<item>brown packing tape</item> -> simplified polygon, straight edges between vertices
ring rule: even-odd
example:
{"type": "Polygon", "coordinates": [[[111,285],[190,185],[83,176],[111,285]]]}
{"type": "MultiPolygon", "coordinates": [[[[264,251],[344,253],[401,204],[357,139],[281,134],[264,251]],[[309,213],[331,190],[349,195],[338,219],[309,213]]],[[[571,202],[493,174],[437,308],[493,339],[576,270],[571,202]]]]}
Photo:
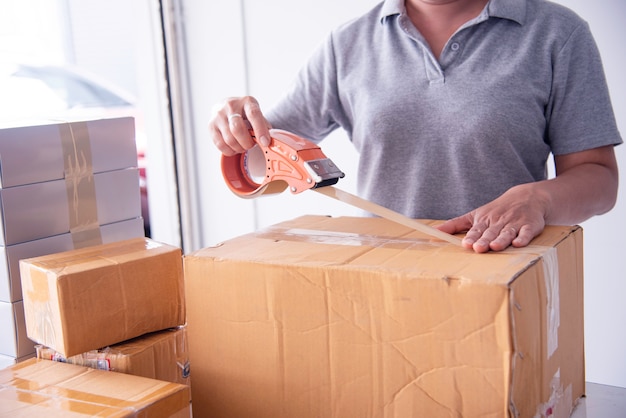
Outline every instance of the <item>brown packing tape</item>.
{"type": "Polygon", "coordinates": [[[86,122],[59,124],[59,130],[63,149],[65,178],[69,212],[68,212],[70,231],[75,248],[101,244],[102,240],[98,219],[96,194],[93,171],[92,157],[88,126],[86,122]]]}

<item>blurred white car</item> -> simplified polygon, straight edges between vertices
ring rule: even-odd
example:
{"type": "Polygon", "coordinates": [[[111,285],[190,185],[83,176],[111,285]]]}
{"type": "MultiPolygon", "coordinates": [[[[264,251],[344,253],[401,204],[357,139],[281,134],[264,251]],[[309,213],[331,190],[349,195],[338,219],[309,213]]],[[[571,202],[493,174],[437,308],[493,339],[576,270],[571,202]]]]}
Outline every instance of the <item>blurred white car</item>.
{"type": "Polygon", "coordinates": [[[142,214],[146,236],[150,236],[149,214],[145,165],[145,137],[141,115],[135,104],[135,99],[129,94],[117,87],[93,75],[69,66],[37,65],[0,62],[0,121],[14,122],[24,119],[54,119],[73,120],[131,116],[135,118],[135,123],[140,181],[142,214]]]}

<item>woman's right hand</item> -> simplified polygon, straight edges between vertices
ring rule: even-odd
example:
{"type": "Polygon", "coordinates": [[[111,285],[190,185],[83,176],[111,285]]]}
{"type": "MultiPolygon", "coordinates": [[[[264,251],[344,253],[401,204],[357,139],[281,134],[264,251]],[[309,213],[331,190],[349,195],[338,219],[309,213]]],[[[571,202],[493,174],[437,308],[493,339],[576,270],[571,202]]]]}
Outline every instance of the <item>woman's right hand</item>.
{"type": "Polygon", "coordinates": [[[260,144],[265,146],[269,145],[270,137],[269,130],[271,126],[264,116],[256,99],[251,96],[246,96],[242,97],[232,97],[227,99],[213,108],[213,114],[208,124],[210,137],[214,144],[224,155],[229,156],[242,153],[256,145],[254,139],[251,137],[246,120],[248,121],[256,137],[260,144]]]}

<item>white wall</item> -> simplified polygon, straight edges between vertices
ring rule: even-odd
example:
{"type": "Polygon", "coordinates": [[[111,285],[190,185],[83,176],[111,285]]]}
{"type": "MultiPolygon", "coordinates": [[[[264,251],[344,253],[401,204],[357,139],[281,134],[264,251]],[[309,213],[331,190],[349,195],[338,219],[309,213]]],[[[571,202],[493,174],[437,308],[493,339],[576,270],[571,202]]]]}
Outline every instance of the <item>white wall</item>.
{"type": "MultiPolygon", "coordinates": [[[[312,50],[328,31],[339,23],[358,15],[377,3],[373,0],[309,1],[276,0],[250,1],[217,0],[209,2],[202,0],[186,0],[185,5],[185,21],[191,72],[197,153],[202,163],[197,172],[202,185],[201,210],[205,216],[201,230],[204,246],[284,220],[304,214],[358,214],[355,210],[311,192],[293,196],[286,192],[282,195],[247,201],[233,196],[224,185],[219,168],[219,154],[209,143],[206,127],[212,105],[228,95],[254,94],[265,107],[276,101],[312,50]]],[[[626,292],[626,251],[621,236],[626,229],[625,192],[622,186],[617,207],[609,214],[585,222],[585,309],[587,380],[626,388],[626,336],[626,304],[621,301],[626,292]]],[[[626,7],[621,0],[558,0],[563,4],[571,6],[590,22],[602,52],[621,130],[626,133],[626,108],[622,70],[626,66],[623,42],[626,38],[626,7]]],[[[339,182],[342,189],[353,191],[356,169],[353,151],[340,131],[322,143],[323,150],[348,176],[339,182]]],[[[624,146],[616,149],[622,170],[621,179],[625,186],[626,158],[624,146]]]]}
{"type": "MultiPolygon", "coordinates": [[[[620,176],[620,187],[617,205],[611,212],[583,223],[585,244],[585,306],[586,360],[587,380],[594,382],[626,387],[626,304],[623,299],[626,294],[626,245],[623,234],[626,229],[626,145],[615,148],[621,169],[620,176]]],[[[558,0],[557,2],[570,7],[580,14],[589,24],[598,44],[604,63],[615,111],[622,136],[626,139],[626,81],[623,76],[626,66],[626,49],[623,44],[626,39],[626,3],[622,0],[558,0]]]]}
{"type": "MultiPolygon", "coordinates": [[[[209,245],[285,219],[290,219],[303,214],[318,213],[322,214],[357,213],[353,209],[316,194],[305,193],[295,196],[288,194],[251,200],[243,200],[233,195],[224,184],[219,168],[220,154],[209,142],[206,127],[212,106],[225,97],[246,94],[257,96],[263,106],[268,107],[278,99],[298,69],[327,32],[338,24],[366,10],[377,2],[373,0],[343,0],[339,2],[328,0],[294,2],[287,0],[241,1],[224,0],[207,2],[200,0],[185,1],[185,22],[193,95],[193,109],[195,117],[195,143],[202,162],[198,168],[199,183],[203,185],[200,202],[204,216],[202,230],[204,245],[209,245]]],[[[353,152],[346,140],[336,148],[326,144],[323,149],[349,176],[342,183],[343,189],[350,190],[354,181],[353,152]]],[[[343,135],[338,132],[334,137],[343,135]]]]}

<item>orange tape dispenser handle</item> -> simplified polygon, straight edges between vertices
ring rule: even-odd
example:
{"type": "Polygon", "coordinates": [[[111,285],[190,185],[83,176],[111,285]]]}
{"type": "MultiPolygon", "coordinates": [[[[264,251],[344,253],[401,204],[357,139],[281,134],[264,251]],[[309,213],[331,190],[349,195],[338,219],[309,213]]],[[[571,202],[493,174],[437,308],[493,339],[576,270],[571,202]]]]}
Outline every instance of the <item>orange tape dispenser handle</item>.
{"type": "Polygon", "coordinates": [[[282,193],[288,186],[291,193],[296,194],[306,190],[336,184],[344,175],[316,144],[287,131],[276,129],[270,129],[270,142],[268,146],[263,146],[259,144],[253,131],[250,128],[250,134],[257,143],[254,147],[243,153],[232,156],[222,155],[221,164],[222,173],[226,183],[232,192],[243,198],[252,198],[260,195],[282,193]]]}

